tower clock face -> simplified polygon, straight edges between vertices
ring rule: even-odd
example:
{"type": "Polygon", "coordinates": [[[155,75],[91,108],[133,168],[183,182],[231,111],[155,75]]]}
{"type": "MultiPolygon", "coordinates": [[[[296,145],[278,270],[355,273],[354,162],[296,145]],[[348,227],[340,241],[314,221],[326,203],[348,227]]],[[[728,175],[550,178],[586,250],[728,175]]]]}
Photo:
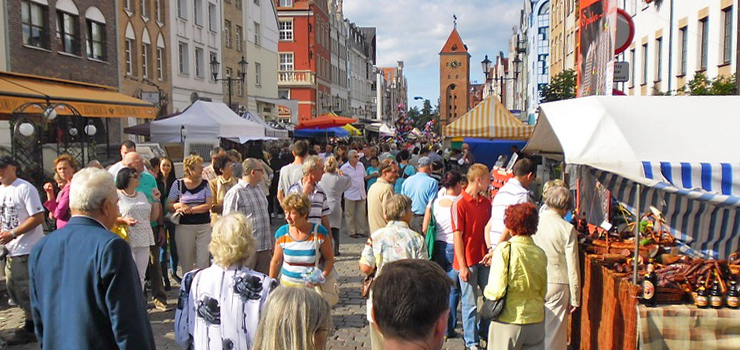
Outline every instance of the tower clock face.
{"type": "Polygon", "coordinates": [[[452,69],[460,67],[462,64],[462,63],[456,60],[453,60],[447,64],[449,65],[452,69]]]}

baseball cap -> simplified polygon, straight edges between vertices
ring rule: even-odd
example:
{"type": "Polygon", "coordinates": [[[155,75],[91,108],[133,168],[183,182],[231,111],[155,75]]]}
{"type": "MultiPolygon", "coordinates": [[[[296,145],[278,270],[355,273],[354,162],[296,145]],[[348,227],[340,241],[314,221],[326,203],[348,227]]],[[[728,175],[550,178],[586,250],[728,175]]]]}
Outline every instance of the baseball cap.
{"type": "Polygon", "coordinates": [[[427,167],[431,166],[431,160],[427,157],[421,157],[418,161],[417,166],[421,168],[422,167],[427,167]]]}
{"type": "Polygon", "coordinates": [[[18,167],[18,163],[10,156],[6,156],[0,156],[0,168],[4,168],[10,165],[17,167],[18,167]]]}

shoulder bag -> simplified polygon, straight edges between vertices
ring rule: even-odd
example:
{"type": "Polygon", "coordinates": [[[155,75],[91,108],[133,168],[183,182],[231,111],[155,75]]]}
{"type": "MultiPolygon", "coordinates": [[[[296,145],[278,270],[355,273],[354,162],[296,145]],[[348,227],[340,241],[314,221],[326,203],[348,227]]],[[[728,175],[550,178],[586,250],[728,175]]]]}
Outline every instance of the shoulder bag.
{"type": "Polygon", "coordinates": [[[436,230],[437,224],[436,219],[434,215],[434,202],[437,200],[433,200],[430,209],[430,218],[427,229],[425,235],[425,243],[427,246],[428,255],[430,260],[433,260],[434,248],[436,230]]]}
{"type": "MultiPolygon", "coordinates": [[[[315,291],[327,301],[331,307],[335,306],[339,300],[339,291],[337,283],[337,275],[336,270],[333,266],[331,271],[328,275],[324,283],[314,287],[315,291]]],[[[318,240],[318,224],[314,224],[313,230],[314,238],[314,243],[316,251],[315,268],[319,270],[319,258],[320,248],[318,240]]]]}
{"type": "Polygon", "coordinates": [[[485,321],[495,321],[499,319],[504,310],[508,289],[508,279],[511,262],[511,243],[507,242],[509,250],[508,257],[509,257],[507,266],[506,279],[507,283],[506,288],[504,295],[500,298],[495,300],[490,300],[484,297],[484,302],[479,313],[480,318],[485,321]]]}
{"type": "MultiPolygon", "coordinates": [[[[165,215],[164,219],[170,222],[175,225],[178,225],[182,216],[182,213],[168,211],[165,215]]],[[[179,194],[178,199],[179,201],[179,196],[183,195],[182,194],[182,181],[184,180],[176,180],[178,185],[179,194]]]]}
{"type": "Polygon", "coordinates": [[[371,273],[364,278],[361,285],[361,298],[365,298],[369,297],[370,292],[373,281],[374,281],[375,273],[377,269],[374,269],[371,273]]]}

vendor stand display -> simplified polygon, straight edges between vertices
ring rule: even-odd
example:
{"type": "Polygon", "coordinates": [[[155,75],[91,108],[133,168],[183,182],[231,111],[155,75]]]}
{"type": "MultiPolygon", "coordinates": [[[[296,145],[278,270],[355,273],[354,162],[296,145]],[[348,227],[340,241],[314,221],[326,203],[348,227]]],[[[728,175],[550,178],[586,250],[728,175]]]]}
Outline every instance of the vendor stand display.
{"type": "Polygon", "coordinates": [[[736,348],[740,342],[740,330],[732,320],[740,319],[740,311],[727,307],[730,282],[737,281],[740,268],[736,260],[728,259],[740,243],[740,180],[732,175],[740,169],[739,143],[733,131],[740,122],[724,109],[740,103],[740,96],[680,97],[623,97],[595,96],[542,104],[537,125],[524,151],[562,160],[577,168],[579,211],[575,225],[582,230],[581,247],[585,253],[582,309],[575,317],[573,346],[583,349],[623,349],[646,348],[736,348]],[[698,113],[712,116],[712,122],[703,122],[696,118],[698,113]],[[657,302],[656,308],[637,304],[643,299],[657,302]],[[707,299],[720,309],[699,309],[694,303],[705,308],[707,299]]]}
{"type": "Polygon", "coordinates": [[[525,140],[529,139],[533,129],[531,125],[527,125],[511,114],[494,94],[485,99],[468,112],[452,122],[444,128],[444,137],[466,137],[490,139],[525,140]]]}

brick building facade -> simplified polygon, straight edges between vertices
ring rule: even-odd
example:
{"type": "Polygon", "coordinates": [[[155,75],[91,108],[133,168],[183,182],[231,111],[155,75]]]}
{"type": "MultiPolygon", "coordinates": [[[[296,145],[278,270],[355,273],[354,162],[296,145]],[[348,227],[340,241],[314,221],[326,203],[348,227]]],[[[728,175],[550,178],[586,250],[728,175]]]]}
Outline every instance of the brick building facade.
{"type": "Polygon", "coordinates": [[[447,41],[440,52],[440,107],[439,111],[440,119],[440,128],[444,131],[444,127],[467,112],[470,106],[470,55],[466,46],[455,27],[451,33],[447,41]]]}

